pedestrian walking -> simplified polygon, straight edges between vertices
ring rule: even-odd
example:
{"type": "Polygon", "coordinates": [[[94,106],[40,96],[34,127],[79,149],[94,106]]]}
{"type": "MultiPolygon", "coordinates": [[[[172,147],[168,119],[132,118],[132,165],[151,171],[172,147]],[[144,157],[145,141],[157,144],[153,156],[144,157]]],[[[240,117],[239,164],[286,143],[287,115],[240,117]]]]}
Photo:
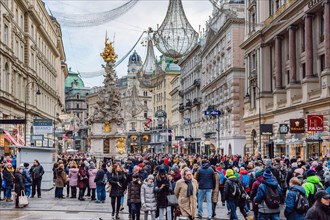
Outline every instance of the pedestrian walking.
{"type": "Polygon", "coordinates": [[[312,206],[315,200],[314,201],[314,196],[318,190],[324,190],[323,184],[322,184],[320,179],[317,175],[316,177],[316,171],[311,169],[309,169],[306,173],[307,178],[305,184],[304,182],[303,186],[306,192],[306,197],[308,198],[310,206],[312,206]]]}
{"type": "Polygon", "coordinates": [[[198,197],[198,217],[202,219],[203,211],[203,205],[204,197],[206,197],[207,209],[207,219],[210,220],[212,215],[212,199],[211,201],[212,195],[212,191],[215,187],[215,175],[213,170],[210,166],[208,161],[204,159],[202,162],[202,167],[199,168],[196,175],[196,180],[197,180],[199,184],[198,197]]]}
{"type": "Polygon", "coordinates": [[[62,163],[60,164],[59,164],[57,169],[56,172],[55,193],[55,198],[62,199],[64,199],[63,194],[63,189],[66,185],[67,181],[67,175],[64,169],[64,164],[62,163]]]}
{"type": "Polygon", "coordinates": [[[311,208],[307,211],[305,218],[305,220],[330,220],[330,194],[328,194],[325,190],[321,190],[317,192],[314,197],[316,201],[315,202],[311,208]]]}
{"type": "Polygon", "coordinates": [[[134,220],[140,220],[141,201],[140,196],[141,198],[141,187],[142,183],[140,179],[138,174],[134,174],[132,177],[132,181],[129,183],[127,188],[128,194],[127,203],[129,204],[131,212],[131,219],[134,220]]]}
{"type": "MultiPolygon", "coordinates": [[[[306,208],[308,209],[309,206],[308,201],[306,195],[305,189],[301,186],[301,181],[296,177],[292,177],[294,178],[291,178],[289,183],[290,187],[290,189],[287,195],[285,203],[285,208],[284,213],[285,217],[289,220],[304,220],[306,212],[304,209],[304,206],[302,210],[301,211],[299,206],[297,209],[297,203],[302,201],[300,200],[299,199],[299,195],[300,196],[304,197],[302,199],[306,198],[307,204],[306,208]]],[[[300,206],[303,204],[299,204],[300,206]]]]}
{"type": "Polygon", "coordinates": [[[170,183],[169,179],[166,174],[166,168],[164,165],[160,165],[159,167],[158,165],[158,174],[156,175],[154,189],[154,193],[156,193],[157,207],[159,211],[159,220],[163,220],[164,218],[165,212],[167,216],[167,220],[171,220],[172,213],[171,212],[171,205],[170,207],[167,200],[167,196],[171,194],[173,190],[170,183]]]}
{"type": "Polygon", "coordinates": [[[22,173],[25,180],[25,193],[27,197],[30,197],[32,188],[32,178],[28,168],[29,168],[29,163],[24,163],[23,166],[23,173],[22,173]]]}
{"type": "Polygon", "coordinates": [[[35,198],[34,197],[36,193],[36,189],[37,191],[38,198],[41,198],[41,185],[42,177],[44,174],[44,170],[42,166],[40,164],[38,160],[34,160],[33,165],[30,169],[31,177],[32,175],[32,194],[31,198],[35,198]]]}
{"type": "Polygon", "coordinates": [[[96,185],[95,181],[94,181],[97,174],[97,170],[95,166],[94,162],[91,161],[89,165],[88,173],[89,175],[88,174],[89,182],[89,186],[91,190],[91,201],[95,201],[96,199],[96,185]]]}
{"type": "Polygon", "coordinates": [[[198,190],[198,182],[193,178],[191,170],[185,170],[183,174],[183,179],[178,180],[176,186],[174,190],[174,193],[178,199],[178,202],[181,213],[183,217],[188,217],[190,220],[194,219],[197,214],[197,199],[196,195],[198,190]]]}
{"type": "Polygon", "coordinates": [[[112,173],[110,175],[109,181],[111,185],[110,193],[112,209],[112,217],[118,219],[120,219],[119,214],[121,197],[124,195],[124,191],[126,190],[126,177],[122,171],[120,165],[116,164],[114,164],[112,169],[112,173]]]}
{"type": "Polygon", "coordinates": [[[141,199],[142,211],[144,211],[144,220],[148,220],[148,215],[150,211],[151,219],[151,220],[155,220],[156,218],[156,214],[157,206],[156,199],[153,189],[154,191],[154,177],[153,175],[149,175],[147,179],[144,182],[141,187],[141,199]]]}
{"type": "Polygon", "coordinates": [[[97,199],[96,203],[100,203],[100,202],[104,203],[106,198],[106,191],[105,187],[108,181],[108,176],[107,172],[106,165],[107,164],[103,163],[100,170],[97,171],[96,176],[94,180],[94,181],[96,184],[96,189],[97,199]]]}
{"type": "Polygon", "coordinates": [[[78,180],[78,176],[79,168],[78,170],[76,162],[73,162],[69,170],[69,183],[71,190],[71,197],[69,198],[77,198],[77,192],[78,180]]]}
{"type": "MultiPolygon", "coordinates": [[[[22,190],[24,193],[25,189],[25,180],[22,174],[23,173],[23,169],[22,167],[18,167],[16,170],[15,177],[15,192],[16,196],[15,201],[15,208],[22,208],[19,205],[19,198],[22,194],[22,190]]],[[[24,207],[27,206],[26,204],[24,207]]]]}
{"type": "Polygon", "coordinates": [[[12,202],[13,200],[11,198],[12,195],[11,194],[12,189],[13,189],[15,177],[14,174],[14,169],[11,163],[7,163],[7,164],[3,171],[3,178],[6,184],[5,185],[5,192],[6,202],[12,202]]]}
{"type": "Polygon", "coordinates": [[[84,196],[85,192],[88,182],[88,177],[86,171],[84,162],[83,164],[82,162],[79,168],[78,175],[78,183],[79,193],[78,200],[83,201],[85,201],[84,196]]]}
{"type": "Polygon", "coordinates": [[[212,166],[213,172],[214,170],[215,180],[215,186],[213,190],[212,191],[212,218],[216,216],[216,208],[219,198],[220,179],[220,177],[217,171],[216,170],[215,166],[212,166]]]}

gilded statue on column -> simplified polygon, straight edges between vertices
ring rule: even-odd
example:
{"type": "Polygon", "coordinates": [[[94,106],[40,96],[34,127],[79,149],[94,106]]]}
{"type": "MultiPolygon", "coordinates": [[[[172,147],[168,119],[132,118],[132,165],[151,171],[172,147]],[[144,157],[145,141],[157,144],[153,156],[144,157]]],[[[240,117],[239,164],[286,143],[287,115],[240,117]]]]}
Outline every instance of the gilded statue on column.
{"type": "Polygon", "coordinates": [[[124,154],[125,152],[125,138],[121,138],[123,137],[117,139],[117,144],[116,142],[117,146],[117,149],[119,154],[124,154]]]}

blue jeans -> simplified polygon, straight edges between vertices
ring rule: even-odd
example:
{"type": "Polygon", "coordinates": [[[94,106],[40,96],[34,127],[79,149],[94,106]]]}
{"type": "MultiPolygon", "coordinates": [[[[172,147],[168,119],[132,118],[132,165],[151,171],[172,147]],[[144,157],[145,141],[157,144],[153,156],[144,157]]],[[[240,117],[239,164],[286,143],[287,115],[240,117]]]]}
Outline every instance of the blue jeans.
{"type": "Polygon", "coordinates": [[[100,201],[105,201],[106,197],[106,194],[105,185],[96,185],[97,200],[100,201]]]}
{"type": "Polygon", "coordinates": [[[11,193],[13,186],[6,186],[5,192],[5,196],[7,199],[11,199],[11,193]]]}
{"type": "Polygon", "coordinates": [[[32,186],[25,186],[25,193],[27,197],[30,197],[32,189],[32,186]]]}
{"type": "Polygon", "coordinates": [[[237,206],[238,205],[237,201],[231,200],[227,200],[227,203],[229,207],[231,213],[230,218],[230,220],[238,220],[238,217],[236,212],[237,206]]]}
{"type": "Polygon", "coordinates": [[[278,213],[274,214],[267,214],[259,213],[258,216],[258,220],[280,220],[280,217],[278,213]]]}
{"type": "Polygon", "coordinates": [[[166,207],[168,208],[159,208],[159,220],[163,220],[166,219],[165,217],[164,219],[164,215],[165,213],[167,214],[167,220],[171,220],[172,215],[171,214],[171,206],[166,207]]]}
{"type": "Polygon", "coordinates": [[[122,196],[120,201],[120,205],[123,206],[124,204],[124,196],[122,196]]]}
{"type": "Polygon", "coordinates": [[[206,197],[207,207],[207,218],[211,218],[212,214],[212,203],[211,199],[212,195],[212,189],[199,189],[198,192],[198,216],[202,216],[203,214],[203,205],[204,197],[206,197]]]}

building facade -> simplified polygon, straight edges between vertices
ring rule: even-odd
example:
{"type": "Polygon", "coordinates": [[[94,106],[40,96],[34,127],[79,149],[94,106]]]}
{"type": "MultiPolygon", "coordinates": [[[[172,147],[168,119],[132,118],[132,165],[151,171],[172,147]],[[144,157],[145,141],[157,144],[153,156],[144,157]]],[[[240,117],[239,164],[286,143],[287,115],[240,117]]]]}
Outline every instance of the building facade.
{"type": "Polygon", "coordinates": [[[157,152],[155,153],[165,152],[167,153],[172,151],[172,124],[173,120],[172,111],[172,99],[170,93],[172,91],[171,82],[175,77],[179,76],[180,72],[180,68],[177,64],[173,63],[173,59],[168,58],[164,56],[161,56],[159,65],[161,65],[162,70],[165,71],[165,77],[162,83],[153,89],[152,90],[152,120],[151,135],[150,152],[157,152]]]}
{"type": "Polygon", "coordinates": [[[221,3],[222,7],[221,11],[214,9],[213,15],[208,22],[207,28],[203,42],[200,54],[202,64],[201,71],[201,82],[202,104],[199,113],[202,117],[201,127],[203,134],[202,140],[204,145],[203,150],[206,153],[217,152],[228,155],[237,154],[243,154],[245,142],[244,125],[241,120],[244,110],[244,52],[239,46],[243,40],[244,34],[244,1],[227,1],[221,3]],[[220,115],[216,116],[205,115],[205,111],[210,111],[215,110],[220,111],[220,115]]]}
{"type": "Polygon", "coordinates": [[[290,155],[305,159],[317,155],[326,155],[330,153],[329,137],[330,95],[330,0],[316,0],[256,1],[250,0],[245,3],[247,20],[244,43],[240,47],[245,50],[245,62],[246,66],[245,77],[246,81],[245,88],[248,95],[245,99],[245,107],[244,120],[247,140],[246,151],[252,153],[259,152],[263,155],[272,156],[290,155]],[[322,118],[322,127],[315,131],[311,131],[308,118],[316,115],[322,118]],[[260,124],[270,124],[273,131],[267,135],[259,135],[260,124]],[[286,124],[289,128],[284,132],[279,128],[286,124]],[[301,126],[298,134],[295,126],[301,126]]]}
{"type": "Polygon", "coordinates": [[[69,73],[65,80],[65,110],[67,114],[71,114],[74,121],[75,127],[72,131],[70,128],[69,132],[73,134],[69,136],[72,141],[71,148],[79,150],[82,152],[86,152],[87,148],[88,127],[86,121],[88,117],[88,108],[89,110],[88,104],[86,100],[86,96],[88,96],[90,92],[90,88],[85,86],[83,81],[78,73],[73,71],[69,67],[69,73]]]}
{"type": "MultiPolygon", "coordinates": [[[[67,72],[65,62],[65,54],[62,41],[61,29],[55,18],[50,16],[41,0],[28,0],[24,1],[16,0],[5,0],[0,2],[0,28],[1,32],[0,43],[0,118],[3,119],[24,119],[26,114],[27,123],[26,130],[26,143],[21,140],[20,144],[30,145],[30,137],[32,130],[32,123],[34,118],[45,118],[54,119],[56,112],[60,112],[64,105],[64,90],[63,85],[67,72]]],[[[14,131],[22,140],[24,135],[24,125],[1,125],[1,128],[10,132],[14,131]]]]}
{"type": "Polygon", "coordinates": [[[150,133],[150,122],[148,125],[148,120],[150,121],[152,117],[152,101],[151,92],[147,89],[141,87],[137,78],[137,73],[142,65],[142,61],[140,57],[135,50],[129,58],[128,66],[127,75],[117,80],[117,85],[120,91],[121,95],[121,103],[123,110],[123,116],[125,120],[124,131],[127,136],[126,143],[127,147],[127,151],[131,153],[144,153],[149,151],[150,133]]]}
{"type": "Polygon", "coordinates": [[[180,118],[181,125],[180,128],[181,134],[184,138],[184,146],[181,146],[181,152],[188,153],[202,153],[201,148],[202,132],[202,118],[203,114],[202,107],[201,80],[202,72],[202,60],[200,56],[201,50],[201,46],[197,45],[179,64],[181,68],[181,72],[180,79],[181,89],[179,93],[180,97],[182,97],[182,102],[179,106],[180,118]]]}

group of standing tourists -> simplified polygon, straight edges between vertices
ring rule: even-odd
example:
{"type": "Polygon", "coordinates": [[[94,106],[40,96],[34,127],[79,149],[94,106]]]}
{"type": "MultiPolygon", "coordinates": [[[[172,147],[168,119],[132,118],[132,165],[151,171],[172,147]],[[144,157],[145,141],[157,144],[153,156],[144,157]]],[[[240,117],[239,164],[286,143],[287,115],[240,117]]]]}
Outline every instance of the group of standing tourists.
{"type": "MultiPolygon", "coordinates": [[[[211,156],[195,155],[144,154],[146,155],[130,155],[123,160],[109,159],[98,161],[94,158],[63,155],[57,160],[52,169],[55,188],[55,199],[62,199],[66,197],[83,201],[89,200],[101,204],[106,202],[107,192],[111,202],[112,219],[120,219],[120,212],[127,208],[130,219],[139,220],[142,212],[144,219],[173,220],[177,218],[184,219],[200,219],[205,218],[209,220],[216,217],[217,210],[221,205],[226,210],[229,219],[243,219],[276,220],[283,216],[287,219],[292,220],[308,219],[330,220],[330,161],[326,157],[321,160],[312,158],[305,161],[300,158],[279,157],[270,159],[258,156],[253,157],[210,155],[211,156]]],[[[24,190],[27,197],[41,196],[40,187],[44,171],[37,159],[31,166],[27,163],[17,166],[13,157],[3,158],[0,169],[2,186],[3,193],[0,192],[6,202],[11,202],[13,188],[17,199],[24,190]]],[[[16,198],[16,207],[21,208],[16,198]]]]}

